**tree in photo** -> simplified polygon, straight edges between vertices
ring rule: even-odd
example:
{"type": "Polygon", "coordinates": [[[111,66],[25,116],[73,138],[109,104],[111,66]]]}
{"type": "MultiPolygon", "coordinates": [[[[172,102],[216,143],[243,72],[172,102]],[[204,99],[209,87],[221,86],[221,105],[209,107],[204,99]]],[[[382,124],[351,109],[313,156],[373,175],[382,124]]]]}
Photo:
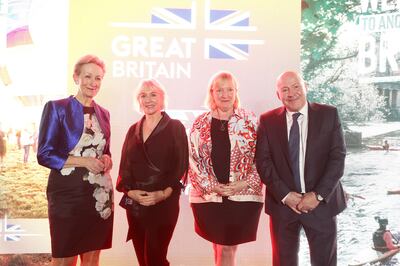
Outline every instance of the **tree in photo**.
{"type": "Polygon", "coordinates": [[[387,114],[384,96],[380,95],[378,90],[373,83],[360,83],[357,63],[359,33],[357,27],[357,18],[360,12],[360,1],[326,0],[328,1],[302,0],[302,29],[301,52],[301,65],[302,71],[309,88],[308,96],[310,101],[316,101],[337,106],[343,121],[359,123],[370,121],[383,120],[387,114]]]}

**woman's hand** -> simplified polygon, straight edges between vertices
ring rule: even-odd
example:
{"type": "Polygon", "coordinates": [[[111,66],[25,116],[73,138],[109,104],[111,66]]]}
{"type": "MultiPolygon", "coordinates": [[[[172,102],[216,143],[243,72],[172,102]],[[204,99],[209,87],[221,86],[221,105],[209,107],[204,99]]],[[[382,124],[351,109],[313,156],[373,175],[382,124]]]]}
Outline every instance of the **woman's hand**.
{"type": "Polygon", "coordinates": [[[166,197],[163,191],[162,190],[158,190],[160,191],[149,192],[145,200],[144,200],[142,205],[149,206],[154,205],[166,199],[166,197]]]}
{"type": "Polygon", "coordinates": [[[231,182],[227,185],[230,187],[233,194],[232,195],[236,194],[244,189],[246,189],[248,185],[247,186],[247,182],[243,180],[239,180],[237,181],[231,182]]]}
{"type": "Polygon", "coordinates": [[[144,206],[151,206],[163,201],[169,197],[172,193],[172,188],[169,187],[164,190],[154,191],[155,192],[150,192],[139,190],[132,190],[128,192],[128,196],[140,204],[144,206]]]}
{"type": "Polygon", "coordinates": [[[96,158],[90,157],[81,157],[81,158],[83,161],[83,166],[89,170],[91,172],[95,174],[98,174],[104,171],[104,163],[100,160],[96,158]]]}
{"type": "Polygon", "coordinates": [[[128,191],[127,195],[132,199],[140,204],[145,200],[148,195],[146,191],[140,190],[131,190],[129,191],[128,191]]]}
{"type": "Polygon", "coordinates": [[[215,188],[214,186],[214,192],[215,192],[221,196],[228,196],[232,195],[233,192],[231,186],[230,188],[227,184],[223,184],[219,183],[215,188]]]}
{"type": "Polygon", "coordinates": [[[226,184],[220,184],[214,188],[214,191],[220,195],[223,196],[232,196],[236,194],[247,187],[247,183],[243,180],[238,180],[240,181],[236,181],[226,184]]]}
{"type": "Polygon", "coordinates": [[[92,157],[91,157],[90,157],[68,156],[68,157],[63,167],[84,167],[89,171],[94,174],[98,174],[104,171],[104,167],[105,167],[104,163],[100,160],[96,158],[92,157]]]}
{"type": "Polygon", "coordinates": [[[99,161],[102,161],[104,165],[104,169],[103,170],[104,172],[108,172],[110,169],[111,171],[111,169],[113,165],[111,157],[107,154],[103,154],[99,159],[101,160],[99,161]]]}

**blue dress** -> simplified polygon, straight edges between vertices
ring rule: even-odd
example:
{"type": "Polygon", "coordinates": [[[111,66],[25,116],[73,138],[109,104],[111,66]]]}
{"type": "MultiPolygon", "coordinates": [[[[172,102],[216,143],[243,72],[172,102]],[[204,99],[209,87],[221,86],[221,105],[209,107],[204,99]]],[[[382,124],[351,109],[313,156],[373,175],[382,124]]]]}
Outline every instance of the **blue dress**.
{"type": "MultiPolygon", "coordinates": [[[[90,251],[110,248],[112,241],[113,219],[113,193],[112,180],[108,172],[95,175],[83,167],[64,167],[57,169],[49,167],[50,171],[47,189],[48,211],[51,238],[52,256],[56,258],[70,257],[90,251]]],[[[94,107],[82,107],[83,129],[77,144],[66,156],[101,157],[107,150],[108,144],[94,107]]],[[[44,125],[45,121],[41,125],[42,132],[39,131],[39,149],[38,156],[39,162],[45,161],[44,151],[50,149],[42,146],[46,141],[44,125]]],[[[46,107],[42,119],[48,118],[46,107]]]]}

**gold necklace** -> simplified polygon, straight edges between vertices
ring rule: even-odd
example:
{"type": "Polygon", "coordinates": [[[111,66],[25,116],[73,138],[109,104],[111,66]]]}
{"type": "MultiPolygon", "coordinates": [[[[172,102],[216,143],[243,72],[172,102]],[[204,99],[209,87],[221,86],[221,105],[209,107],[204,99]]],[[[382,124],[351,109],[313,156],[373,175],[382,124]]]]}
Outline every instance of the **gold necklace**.
{"type": "Polygon", "coordinates": [[[228,121],[224,120],[220,120],[220,129],[219,127],[220,131],[225,131],[227,126],[228,121]]]}
{"type": "Polygon", "coordinates": [[[217,107],[217,111],[220,124],[220,128],[219,126],[220,131],[224,131],[226,130],[228,126],[227,126],[230,119],[231,115],[229,116],[228,120],[222,120],[219,112],[219,110],[217,107]]]}

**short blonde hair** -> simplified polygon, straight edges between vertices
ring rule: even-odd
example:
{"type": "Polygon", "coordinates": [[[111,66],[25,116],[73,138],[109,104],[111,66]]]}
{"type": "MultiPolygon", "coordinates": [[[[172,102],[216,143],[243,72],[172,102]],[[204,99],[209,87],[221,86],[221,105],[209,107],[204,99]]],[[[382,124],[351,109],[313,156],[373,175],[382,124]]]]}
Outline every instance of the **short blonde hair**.
{"type": "Polygon", "coordinates": [[[224,80],[231,81],[233,85],[235,92],[235,100],[233,106],[234,110],[240,107],[240,100],[238,95],[238,91],[239,85],[236,79],[233,74],[227,71],[219,71],[211,77],[209,83],[206,97],[205,104],[210,110],[214,110],[217,108],[213,97],[212,92],[217,86],[219,81],[224,80]]]}
{"type": "Polygon", "coordinates": [[[89,54],[84,56],[83,56],[75,63],[74,70],[74,75],[79,76],[83,65],[92,63],[95,64],[101,68],[103,72],[103,75],[106,73],[104,61],[102,60],[98,57],[94,55],[89,54]]]}
{"type": "Polygon", "coordinates": [[[153,89],[154,89],[159,92],[162,98],[162,103],[161,110],[165,110],[165,109],[167,105],[167,97],[164,86],[158,81],[157,80],[153,78],[154,79],[145,79],[141,80],[135,92],[135,100],[136,100],[134,104],[135,109],[139,112],[142,113],[139,100],[140,94],[143,90],[148,88],[153,89]]]}

